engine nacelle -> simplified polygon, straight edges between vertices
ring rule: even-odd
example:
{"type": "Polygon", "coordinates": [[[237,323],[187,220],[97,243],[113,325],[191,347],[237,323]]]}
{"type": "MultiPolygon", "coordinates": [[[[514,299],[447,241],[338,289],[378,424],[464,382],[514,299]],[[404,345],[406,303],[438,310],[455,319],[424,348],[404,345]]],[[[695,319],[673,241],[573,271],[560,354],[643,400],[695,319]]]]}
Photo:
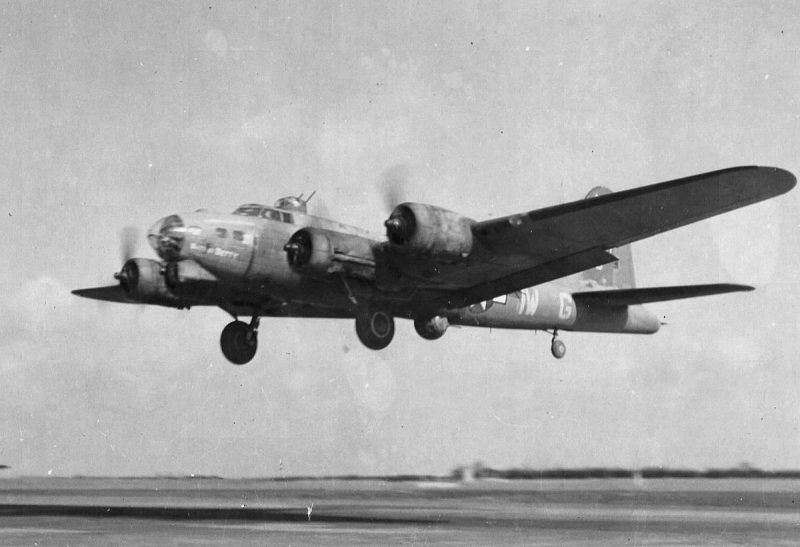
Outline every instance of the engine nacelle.
{"type": "Polygon", "coordinates": [[[161,274],[162,264],[152,259],[134,258],[126,261],[121,270],[115,277],[119,280],[120,284],[130,298],[139,302],[175,306],[180,306],[179,299],[167,288],[165,277],[161,274]]]}
{"type": "Polygon", "coordinates": [[[180,260],[182,261],[168,263],[164,273],[164,277],[167,286],[174,294],[184,297],[201,297],[214,290],[217,284],[217,278],[193,260],[180,260]]]}
{"type": "Polygon", "coordinates": [[[359,236],[313,227],[309,227],[301,229],[294,233],[284,247],[289,265],[296,271],[303,274],[321,276],[340,272],[345,275],[367,279],[374,278],[375,259],[372,250],[372,241],[359,236]]]}
{"type": "Polygon", "coordinates": [[[451,211],[431,205],[415,203],[403,203],[395,208],[385,223],[387,236],[390,241],[395,247],[445,260],[455,260],[466,257],[472,251],[473,239],[471,227],[475,221],[451,211]]]}

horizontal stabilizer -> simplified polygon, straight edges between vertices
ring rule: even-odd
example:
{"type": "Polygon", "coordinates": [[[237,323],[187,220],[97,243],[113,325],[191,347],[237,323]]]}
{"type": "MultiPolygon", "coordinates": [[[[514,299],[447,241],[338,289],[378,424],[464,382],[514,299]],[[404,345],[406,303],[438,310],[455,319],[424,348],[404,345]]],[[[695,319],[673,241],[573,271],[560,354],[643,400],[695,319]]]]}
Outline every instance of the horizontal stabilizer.
{"type": "Polygon", "coordinates": [[[117,284],[109,286],[83,289],[74,290],[70,292],[75,295],[87,298],[111,302],[126,303],[135,303],[135,301],[130,299],[121,286],[117,284]]]}
{"type": "Polygon", "coordinates": [[[572,293],[576,304],[585,304],[598,306],[613,307],[625,306],[706,296],[734,292],[755,290],[753,286],[734,284],[704,284],[702,285],[691,285],[645,288],[591,291],[572,293]]]}

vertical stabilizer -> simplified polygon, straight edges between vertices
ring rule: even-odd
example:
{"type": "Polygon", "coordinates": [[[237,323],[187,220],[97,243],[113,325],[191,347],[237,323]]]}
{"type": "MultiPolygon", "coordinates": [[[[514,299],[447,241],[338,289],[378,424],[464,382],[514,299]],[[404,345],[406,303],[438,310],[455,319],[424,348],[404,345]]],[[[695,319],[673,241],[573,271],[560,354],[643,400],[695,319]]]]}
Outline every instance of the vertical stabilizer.
{"type": "MultiPolygon", "coordinates": [[[[594,281],[597,285],[620,288],[635,288],[635,280],[634,269],[630,245],[626,245],[618,248],[609,249],[609,252],[618,258],[618,261],[584,271],[581,275],[584,280],[589,280],[594,281]]],[[[600,186],[594,188],[587,194],[586,199],[590,199],[599,196],[611,193],[610,189],[600,186]]]]}

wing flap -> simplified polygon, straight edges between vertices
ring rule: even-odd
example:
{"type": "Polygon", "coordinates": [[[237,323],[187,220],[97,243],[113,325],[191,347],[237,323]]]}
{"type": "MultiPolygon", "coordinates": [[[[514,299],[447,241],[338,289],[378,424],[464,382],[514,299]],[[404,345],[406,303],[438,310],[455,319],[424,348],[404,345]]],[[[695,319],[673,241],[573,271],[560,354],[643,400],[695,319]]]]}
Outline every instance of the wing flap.
{"type": "MultiPolygon", "coordinates": [[[[344,319],[355,318],[355,312],[342,308],[327,308],[315,306],[299,304],[289,304],[287,305],[262,311],[262,317],[281,317],[304,318],[331,319],[344,319]]],[[[253,312],[251,311],[244,311],[241,315],[248,315],[253,312]]]]}
{"type": "Polygon", "coordinates": [[[706,296],[735,292],[755,290],[753,286],[734,284],[703,284],[699,285],[690,285],[644,288],[591,291],[573,293],[573,298],[577,304],[583,304],[607,307],[621,307],[640,304],[706,296]]]}
{"type": "Polygon", "coordinates": [[[601,249],[590,249],[581,253],[557,259],[534,268],[516,272],[501,278],[482,283],[470,288],[448,294],[440,303],[448,308],[462,307],[486,300],[524,288],[536,285],[564,277],[600,265],[616,261],[617,257],[601,249]]]}

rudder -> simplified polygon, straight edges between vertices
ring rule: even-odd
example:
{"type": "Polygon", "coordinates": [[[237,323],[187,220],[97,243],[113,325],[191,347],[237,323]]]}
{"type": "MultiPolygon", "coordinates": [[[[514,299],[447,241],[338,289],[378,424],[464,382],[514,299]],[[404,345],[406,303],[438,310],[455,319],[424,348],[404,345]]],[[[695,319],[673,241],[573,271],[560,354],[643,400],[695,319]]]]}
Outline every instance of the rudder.
{"type": "MultiPolygon", "coordinates": [[[[635,280],[633,260],[630,245],[609,249],[609,252],[618,258],[618,261],[603,265],[582,272],[581,277],[585,280],[592,281],[600,286],[606,287],[631,288],[635,288],[635,280]]],[[[605,187],[599,186],[594,188],[586,195],[586,199],[590,199],[603,195],[610,194],[611,190],[605,187]]]]}

